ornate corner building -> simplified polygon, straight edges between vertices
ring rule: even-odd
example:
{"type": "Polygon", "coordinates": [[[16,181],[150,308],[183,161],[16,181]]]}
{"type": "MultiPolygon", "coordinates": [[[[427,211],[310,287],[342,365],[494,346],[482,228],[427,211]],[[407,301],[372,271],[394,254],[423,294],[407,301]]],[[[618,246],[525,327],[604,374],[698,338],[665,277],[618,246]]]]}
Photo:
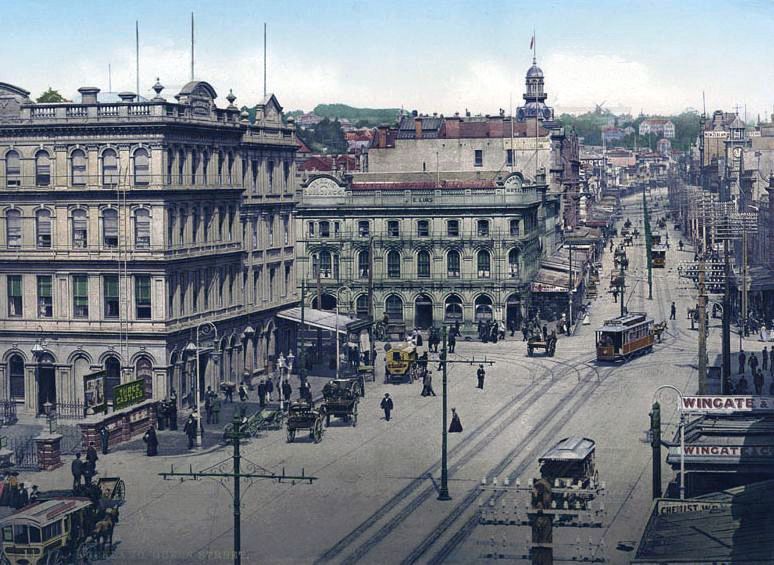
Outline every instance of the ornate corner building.
{"type": "Polygon", "coordinates": [[[0,82],[0,396],[21,402],[29,412],[40,413],[45,403],[83,403],[85,374],[106,370],[108,400],[115,384],[144,378],[147,397],[165,398],[174,386],[181,400],[192,393],[199,328],[216,328],[198,343],[200,391],[224,381],[241,381],[266,370],[280,349],[286,350],[292,337],[276,330],[274,312],[298,301],[294,274],[295,136],[293,121],[284,124],[281,107],[272,94],[257,106],[254,123],[234,105],[235,97],[230,92],[226,109],[215,106],[216,92],[207,82],[193,81],[184,86],[172,103],[161,96],[163,86],[157,82],[153,100],[138,99],[133,93],[119,93],[119,101],[101,102],[99,88],[81,87],[81,103],[34,104],[25,90],[0,82]]]}

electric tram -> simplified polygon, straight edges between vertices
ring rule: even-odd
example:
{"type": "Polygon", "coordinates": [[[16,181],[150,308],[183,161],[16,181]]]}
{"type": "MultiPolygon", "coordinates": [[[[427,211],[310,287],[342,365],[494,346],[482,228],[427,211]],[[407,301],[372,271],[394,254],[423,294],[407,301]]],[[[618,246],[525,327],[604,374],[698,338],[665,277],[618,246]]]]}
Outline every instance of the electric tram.
{"type": "Polygon", "coordinates": [[[662,241],[662,237],[660,232],[656,231],[653,231],[651,235],[651,244],[654,246],[661,245],[662,241]]]}
{"type": "Polygon", "coordinates": [[[665,268],[667,247],[663,245],[654,245],[651,250],[651,260],[653,268],[665,268]]]}
{"type": "Polygon", "coordinates": [[[655,322],[644,313],[633,312],[604,322],[603,326],[596,331],[596,348],[598,361],[625,361],[634,356],[652,351],[654,342],[654,336],[653,327],[655,322]]]}

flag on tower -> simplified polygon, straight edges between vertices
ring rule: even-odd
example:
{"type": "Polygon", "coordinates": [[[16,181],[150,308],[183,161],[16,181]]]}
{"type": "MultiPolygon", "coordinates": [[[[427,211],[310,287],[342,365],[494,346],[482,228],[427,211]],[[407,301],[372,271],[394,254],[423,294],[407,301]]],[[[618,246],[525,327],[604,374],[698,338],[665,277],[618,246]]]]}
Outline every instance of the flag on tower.
{"type": "Polygon", "coordinates": [[[531,36],[530,47],[529,47],[531,50],[534,46],[535,38],[534,32],[532,38],[531,36]]]}

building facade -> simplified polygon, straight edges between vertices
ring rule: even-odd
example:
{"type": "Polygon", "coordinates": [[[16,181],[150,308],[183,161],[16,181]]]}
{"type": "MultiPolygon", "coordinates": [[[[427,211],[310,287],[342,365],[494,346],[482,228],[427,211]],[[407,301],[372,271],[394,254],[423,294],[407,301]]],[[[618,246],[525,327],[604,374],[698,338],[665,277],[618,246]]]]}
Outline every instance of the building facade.
{"type": "Polygon", "coordinates": [[[537,270],[543,250],[555,246],[555,226],[559,210],[559,196],[548,194],[545,174],[538,174],[538,184],[527,184],[519,172],[481,178],[471,175],[449,174],[430,182],[420,173],[368,174],[311,177],[302,184],[297,211],[296,233],[299,276],[306,280],[308,306],[330,309],[340,300],[339,311],[350,311],[361,318],[389,316],[390,323],[422,328],[460,322],[463,332],[473,333],[478,319],[513,320],[518,325],[528,309],[528,283],[537,270]]]}
{"type": "Polygon", "coordinates": [[[230,93],[226,109],[215,106],[216,92],[207,82],[194,81],[184,86],[172,103],[161,96],[163,85],[155,83],[156,98],[141,102],[131,93],[122,93],[121,102],[101,103],[98,88],[83,87],[81,103],[35,104],[22,88],[0,83],[0,213],[0,395],[20,402],[32,413],[42,412],[44,403],[83,403],[85,374],[106,370],[106,395],[110,401],[115,384],[143,378],[147,397],[164,398],[175,388],[181,400],[192,394],[198,341],[200,388],[224,381],[240,381],[266,369],[287,336],[276,335],[273,312],[296,301],[293,230],[296,144],[293,124],[284,125],[278,101],[271,95],[258,106],[255,124],[234,105],[235,97],[230,93]]]}

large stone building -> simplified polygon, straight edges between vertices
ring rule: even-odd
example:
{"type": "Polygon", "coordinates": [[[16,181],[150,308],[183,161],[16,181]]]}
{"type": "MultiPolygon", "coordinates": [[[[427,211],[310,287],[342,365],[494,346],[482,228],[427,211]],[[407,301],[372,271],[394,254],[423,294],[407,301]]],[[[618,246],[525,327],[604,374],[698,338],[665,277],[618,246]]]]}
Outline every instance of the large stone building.
{"type": "Polygon", "coordinates": [[[297,212],[297,249],[299,277],[303,277],[308,287],[307,304],[316,307],[319,292],[322,309],[334,308],[339,292],[340,308],[367,319],[369,312],[369,291],[373,296],[373,318],[380,319],[386,311],[391,323],[421,328],[459,321],[464,332],[474,332],[476,320],[491,318],[513,320],[518,324],[529,308],[529,283],[539,268],[541,254],[555,247],[558,195],[547,194],[545,174],[537,174],[537,183],[527,182],[521,174],[504,172],[499,174],[447,173],[437,178],[420,173],[375,173],[312,177],[303,182],[297,212]],[[338,291],[344,285],[351,293],[338,291]]]}
{"type": "Polygon", "coordinates": [[[31,412],[43,410],[43,404],[84,402],[84,375],[103,369],[107,372],[106,395],[110,398],[115,384],[144,378],[148,397],[164,398],[174,386],[183,400],[192,391],[197,327],[200,339],[200,384],[217,386],[220,381],[239,381],[264,370],[289,337],[277,333],[272,313],[296,300],[292,225],[296,183],[294,126],[283,124],[282,109],[273,95],[258,105],[255,124],[235,107],[230,93],[227,108],[217,108],[215,91],[207,82],[195,81],[185,85],[172,102],[162,98],[162,84],[155,84],[156,98],[139,102],[132,93],[122,93],[120,102],[100,103],[98,88],[81,87],[81,103],[35,104],[22,88],[0,83],[0,396],[20,402],[31,412]]]}

